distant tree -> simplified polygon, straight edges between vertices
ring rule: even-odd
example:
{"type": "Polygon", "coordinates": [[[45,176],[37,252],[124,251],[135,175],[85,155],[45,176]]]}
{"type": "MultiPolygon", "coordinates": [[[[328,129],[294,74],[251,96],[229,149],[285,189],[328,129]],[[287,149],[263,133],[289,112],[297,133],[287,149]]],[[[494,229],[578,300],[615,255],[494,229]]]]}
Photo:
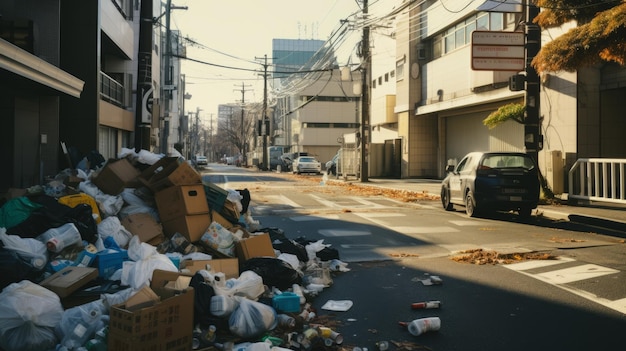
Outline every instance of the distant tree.
{"type": "Polygon", "coordinates": [[[579,68],[603,62],[616,62],[623,66],[626,62],[626,10],[626,2],[619,0],[536,0],[535,4],[542,9],[534,22],[544,29],[558,26],[573,20],[578,21],[578,26],[564,34],[544,45],[532,62],[533,67],[539,72],[550,71],[575,71],[579,68]]]}

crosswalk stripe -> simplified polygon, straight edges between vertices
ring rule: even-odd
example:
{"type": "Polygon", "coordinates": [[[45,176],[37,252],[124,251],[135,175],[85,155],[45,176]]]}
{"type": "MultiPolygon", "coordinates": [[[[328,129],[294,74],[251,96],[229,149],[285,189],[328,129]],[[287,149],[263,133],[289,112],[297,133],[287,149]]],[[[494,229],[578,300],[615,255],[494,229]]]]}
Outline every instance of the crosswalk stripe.
{"type": "Polygon", "coordinates": [[[577,266],[553,270],[548,272],[536,273],[528,272],[533,269],[554,266],[568,262],[574,262],[575,260],[570,258],[560,257],[556,260],[546,260],[530,261],[506,265],[502,266],[522,274],[549,284],[596,303],[626,315],[626,298],[615,300],[610,300],[598,296],[590,292],[567,285],[568,283],[619,273],[621,271],[593,264],[581,264],[577,266]]]}
{"type": "Polygon", "coordinates": [[[586,264],[582,265],[558,270],[535,274],[541,277],[546,281],[548,281],[554,284],[564,284],[593,278],[611,274],[619,273],[619,271],[614,269],[593,264],[586,264]]]}

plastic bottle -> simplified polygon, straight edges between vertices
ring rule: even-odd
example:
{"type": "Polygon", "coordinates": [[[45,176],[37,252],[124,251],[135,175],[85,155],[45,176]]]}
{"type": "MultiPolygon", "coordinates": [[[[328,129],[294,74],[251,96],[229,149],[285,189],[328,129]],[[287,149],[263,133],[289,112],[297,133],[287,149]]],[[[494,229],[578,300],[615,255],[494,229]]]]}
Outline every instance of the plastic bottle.
{"type": "Polygon", "coordinates": [[[65,248],[74,245],[82,243],[82,238],[79,231],[73,223],[68,223],[64,225],[57,228],[52,228],[45,232],[41,234],[38,238],[46,238],[46,245],[48,250],[57,253],[61,252],[65,248]]]}
{"type": "Polygon", "coordinates": [[[278,314],[277,317],[278,325],[282,328],[287,329],[291,329],[295,328],[296,324],[296,322],[295,318],[286,314],[278,314]]]}
{"type": "Polygon", "coordinates": [[[299,296],[299,300],[301,305],[303,305],[306,301],[306,299],[303,293],[303,291],[300,285],[298,284],[293,284],[292,287],[292,292],[299,296]]]}
{"type": "Polygon", "coordinates": [[[441,302],[439,301],[428,301],[424,302],[412,303],[411,306],[412,309],[433,309],[440,308],[441,306],[441,302]]]}
{"type": "Polygon", "coordinates": [[[426,318],[422,318],[414,320],[409,323],[407,327],[409,332],[414,336],[418,336],[427,332],[434,331],[438,331],[441,326],[441,321],[439,317],[428,317],[426,318]]]}

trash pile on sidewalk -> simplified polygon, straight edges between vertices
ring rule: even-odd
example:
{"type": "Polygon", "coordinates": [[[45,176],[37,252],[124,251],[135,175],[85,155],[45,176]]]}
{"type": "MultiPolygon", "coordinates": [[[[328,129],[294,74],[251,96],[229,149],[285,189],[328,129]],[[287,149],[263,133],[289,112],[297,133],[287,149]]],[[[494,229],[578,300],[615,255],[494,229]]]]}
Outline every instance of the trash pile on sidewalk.
{"type": "Polygon", "coordinates": [[[280,228],[264,228],[250,216],[250,191],[226,189],[202,180],[201,175],[183,159],[124,149],[118,158],[76,169],[67,169],[43,185],[25,189],[11,189],[0,209],[0,349],[8,351],[80,350],[164,350],[218,349],[223,350],[337,349],[343,338],[328,326],[315,323],[316,312],[309,301],[332,284],[332,272],[350,271],[335,250],[321,241],[312,242],[304,238],[288,239],[280,228]]]}

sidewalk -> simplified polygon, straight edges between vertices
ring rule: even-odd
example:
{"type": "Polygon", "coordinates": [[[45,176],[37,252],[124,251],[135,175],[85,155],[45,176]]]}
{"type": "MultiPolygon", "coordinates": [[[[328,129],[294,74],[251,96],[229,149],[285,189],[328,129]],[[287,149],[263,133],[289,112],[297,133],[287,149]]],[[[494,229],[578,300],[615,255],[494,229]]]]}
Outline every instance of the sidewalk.
{"type": "MultiPolygon", "coordinates": [[[[539,205],[537,210],[532,213],[539,213],[548,218],[564,220],[592,225],[626,233],[626,208],[621,208],[617,206],[579,206],[564,204],[544,205],[539,205]]],[[[348,181],[352,183],[391,189],[403,190],[420,193],[426,192],[430,194],[439,196],[441,187],[441,181],[437,180],[423,179],[388,179],[370,178],[368,182],[362,183],[357,180],[348,181]]]]}

